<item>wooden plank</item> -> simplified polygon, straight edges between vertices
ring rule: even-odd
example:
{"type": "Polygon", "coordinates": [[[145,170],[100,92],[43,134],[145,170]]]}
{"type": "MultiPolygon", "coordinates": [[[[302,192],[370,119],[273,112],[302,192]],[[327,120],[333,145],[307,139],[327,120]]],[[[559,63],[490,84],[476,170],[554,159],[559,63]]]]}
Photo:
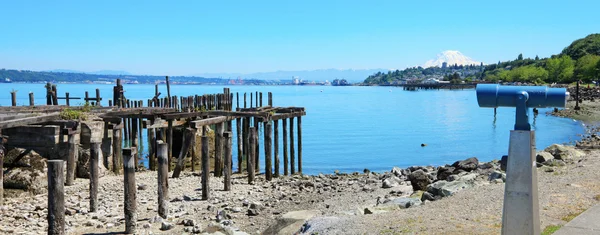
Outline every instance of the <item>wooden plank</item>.
{"type": "Polygon", "coordinates": [[[278,120],[292,118],[301,116],[305,116],[307,114],[304,112],[296,112],[294,113],[278,114],[271,116],[270,120],[278,120]]]}
{"type": "Polygon", "coordinates": [[[38,115],[34,113],[29,113],[27,114],[23,114],[5,115],[1,115],[0,117],[0,121],[5,121],[17,119],[29,117],[36,116],[38,115]]]}
{"type": "MultiPolygon", "coordinates": [[[[167,120],[159,119],[155,119],[154,121],[148,120],[144,120],[142,127],[145,129],[168,128],[168,122],[167,120]]],[[[187,121],[188,120],[174,120],[172,125],[175,126],[182,126],[186,125],[187,121]]]]}
{"type": "Polygon", "coordinates": [[[60,119],[59,114],[60,113],[50,113],[52,114],[47,114],[38,116],[21,118],[20,119],[16,119],[5,121],[1,121],[0,124],[0,129],[4,129],[9,128],[21,126],[33,124],[48,122],[60,119]]]}
{"type": "Polygon", "coordinates": [[[191,121],[191,126],[196,128],[197,129],[203,126],[210,125],[212,125],[225,122],[230,120],[234,120],[235,118],[236,117],[232,117],[222,116],[223,117],[218,117],[203,119],[199,120],[191,121]]]}

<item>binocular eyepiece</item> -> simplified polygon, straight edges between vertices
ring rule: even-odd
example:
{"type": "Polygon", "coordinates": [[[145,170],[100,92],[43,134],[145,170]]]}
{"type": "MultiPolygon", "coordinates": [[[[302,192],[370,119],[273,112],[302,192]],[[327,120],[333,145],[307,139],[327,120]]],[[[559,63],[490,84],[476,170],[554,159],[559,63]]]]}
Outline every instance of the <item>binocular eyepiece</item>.
{"type": "Polygon", "coordinates": [[[491,108],[502,107],[517,107],[520,99],[526,98],[526,108],[532,108],[558,107],[560,108],[565,107],[569,94],[565,88],[550,88],[543,86],[501,86],[497,84],[478,84],[476,88],[477,100],[480,107],[487,107],[491,108]]]}

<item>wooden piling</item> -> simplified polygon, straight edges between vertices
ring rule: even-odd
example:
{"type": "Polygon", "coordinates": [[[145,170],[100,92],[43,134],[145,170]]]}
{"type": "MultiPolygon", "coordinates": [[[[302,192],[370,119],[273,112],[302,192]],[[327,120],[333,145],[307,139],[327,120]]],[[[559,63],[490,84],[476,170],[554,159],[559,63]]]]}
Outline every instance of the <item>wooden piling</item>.
{"type": "Polygon", "coordinates": [[[201,136],[202,146],[202,199],[204,200],[208,200],[209,198],[209,152],[208,143],[209,143],[207,134],[204,130],[202,138],[201,136]]]}
{"type": "Polygon", "coordinates": [[[224,143],[224,150],[225,154],[224,161],[224,189],[225,191],[229,191],[231,190],[231,186],[232,164],[232,139],[231,132],[225,132],[223,133],[224,143]]]}
{"type": "Polygon", "coordinates": [[[265,156],[265,176],[267,181],[273,180],[272,179],[272,157],[271,153],[272,149],[272,125],[270,121],[267,121],[267,122],[263,124],[264,128],[264,134],[265,156]]]}
{"type": "Polygon", "coordinates": [[[139,151],[138,146],[138,119],[136,118],[132,118],[131,121],[131,144],[131,148],[135,149],[135,153],[134,155],[136,163],[136,170],[139,163],[139,159],[140,161],[138,154],[139,151]]]}
{"type": "Polygon", "coordinates": [[[263,105],[263,95],[262,94],[264,93],[260,92],[259,95],[260,99],[259,97],[259,102],[260,106],[257,107],[262,107],[263,105]]]}
{"type": "Polygon", "coordinates": [[[57,86],[56,85],[52,85],[52,101],[53,105],[58,105],[57,89],[57,86]]]}
{"type": "Polygon", "coordinates": [[[255,107],[260,107],[259,104],[259,93],[257,90],[255,93],[255,99],[256,97],[255,101],[256,105],[255,103],[255,107]]]}
{"type": "Polygon", "coordinates": [[[244,106],[242,107],[246,108],[247,106],[246,93],[244,93],[244,106]]]}
{"type": "Polygon", "coordinates": [[[295,163],[294,136],[294,118],[292,117],[288,120],[290,120],[290,128],[289,132],[290,136],[290,172],[292,175],[295,174],[295,163]]]}
{"type": "Polygon", "coordinates": [[[173,178],[177,178],[180,176],[180,172],[183,170],[185,161],[184,161],[187,154],[189,150],[192,145],[192,140],[195,134],[194,133],[194,129],[190,128],[186,128],[184,131],[182,145],[179,154],[176,166],[173,172],[173,178]]]}
{"type": "Polygon", "coordinates": [[[98,207],[98,202],[97,198],[98,192],[98,185],[99,169],[98,167],[100,147],[100,143],[96,142],[92,142],[90,148],[89,170],[90,178],[90,187],[89,185],[90,193],[90,205],[89,212],[96,212],[98,207]]]}
{"type": "Polygon", "coordinates": [[[75,172],[77,163],[78,155],[78,150],[75,139],[75,134],[69,134],[68,137],[68,147],[67,164],[67,168],[66,185],[69,186],[73,185],[75,177],[75,172]]]}
{"type": "Polygon", "coordinates": [[[137,215],[136,210],[136,193],[137,189],[135,181],[135,150],[130,148],[124,148],[122,152],[123,156],[124,182],[124,207],[125,229],[125,234],[135,234],[136,232],[137,215]]]}
{"type": "Polygon", "coordinates": [[[256,136],[256,132],[254,127],[250,127],[249,130],[249,135],[248,140],[249,144],[247,172],[248,172],[248,184],[253,184],[255,175],[254,165],[255,163],[255,157],[254,157],[256,145],[255,146],[256,136]]]}
{"type": "Polygon", "coordinates": [[[16,91],[12,91],[10,92],[11,94],[11,102],[12,106],[16,106],[16,91]]]}
{"type": "Polygon", "coordinates": [[[34,94],[35,93],[31,92],[29,94],[29,104],[30,106],[34,106],[34,94]]]}
{"type": "Polygon", "coordinates": [[[272,92],[268,92],[268,105],[271,107],[273,107],[272,96],[272,92]]]}
{"type": "Polygon", "coordinates": [[[279,156],[279,129],[278,120],[274,120],[274,139],[273,143],[274,147],[274,177],[279,177],[279,167],[280,163],[279,156]]]}
{"type": "MultiPolygon", "coordinates": [[[[166,80],[167,92],[167,102],[168,104],[172,103],[170,101],[171,97],[170,88],[169,78],[170,77],[166,76],[166,80]]],[[[170,107],[170,105],[166,106],[169,107],[170,107]]],[[[171,156],[170,154],[169,157],[171,156]]]]}
{"type": "Polygon", "coordinates": [[[283,157],[284,175],[286,175],[286,177],[289,173],[288,166],[289,168],[288,161],[288,142],[287,119],[281,119],[283,120],[282,124],[283,130],[283,157]]]}
{"type": "Polygon", "coordinates": [[[147,129],[148,143],[148,149],[149,153],[148,158],[149,167],[152,171],[156,170],[156,154],[157,150],[155,146],[156,139],[155,136],[155,128],[149,128],[151,129],[147,129]]]}
{"type": "Polygon", "coordinates": [[[166,219],[168,211],[168,199],[169,201],[168,184],[168,151],[167,144],[159,140],[156,142],[157,148],[158,172],[158,213],[162,218],[166,219]]]}
{"type": "Polygon", "coordinates": [[[97,87],[95,91],[96,93],[96,106],[101,106],[101,102],[100,91],[97,87]]]}
{"type": "Polygon", "coordinates": [[[48,172],[48,211],[47,215],[48,227],[48,234],[56,235],[60,235],[65,234],[65,216],[64,193],[64,184],[63,171],[64,167],[63,160],[47,160],[48,172]]]}
{"type": "Polygon", "coordinates": [[[112,137],[113,159],[113,169],[112,169],[115,174],[120,174],[122,154],[122,123],[115,123],[113,128],[112,131],[112,137]]]}
{"type": "Polygon", "coordinates": [[[172,120],[168,120],[167,135],[168,154],[168,159],[169,173],[172,169],[171,163],[172,159],[172,153],[173,135],[173,122],[172,120]]]}
{"type": "Polygon", "coordinates": [[[256,134],[255,149],[254,158],[255,156],[254,164],[255,170],[258,174],[260,171],[260,160],[259,162],[260,156],[260,145],[258,139],[260,127],[260,123],[258,118],[254,117],[254,125],[256,134]]]}
{"type": "Polygon", "coordinates": [[[223,141],[222,141],[224,129],[223,127],[223,123],[220,123],[216,124],[216,129],[214,134],[215,136],[215,145],[214,176],[216,177],[220,177],[222,176],[223,164],[223,141]]]}
{"type": "MultiPolygon", "coordinates": [[[[246,117],[244,118],[243,119],[243,126],[242,124],[243,132],[242,136],[243,138],[243,156],[245,157],[246,165],[246,169],[248,168],[249,160],[249,150],[250,152],[249,143],[249,139],[250,133],[249,135],[250,121],[250,117],[246,117]]],[[[240,173],[242,170],[243,169],[240,169],[240,173]]]]}
{"type": "Polygon", "coordinates": [[[45,86],[46,90],[46,105],[52,105],[52,87],[51,83],[47,83],[45,86]]]}
{"type": "Polygon", "coordinates": [[[297,163],[298,169],[298,173],[302,174],[302,126],[301,122],[302,120],[302,116],[298,116],[297,119],[297,159],[298,159],[297,163]]]}
{"type": "Polygon", "coordinates": [[[250,108],[254,107],[253,106],[253,94],[254,93],[250,92],[250,108]]]}
{"type": "Polygon", "coordinates": [[[236,121],[236,125],[237,145],[237,163],[238,173],[241,173],[242,171],[242,163],[243,157],[242,159],[243,153],[243,146],[242,131],[242,127],[241,118],[237,118],[236,121]]]}

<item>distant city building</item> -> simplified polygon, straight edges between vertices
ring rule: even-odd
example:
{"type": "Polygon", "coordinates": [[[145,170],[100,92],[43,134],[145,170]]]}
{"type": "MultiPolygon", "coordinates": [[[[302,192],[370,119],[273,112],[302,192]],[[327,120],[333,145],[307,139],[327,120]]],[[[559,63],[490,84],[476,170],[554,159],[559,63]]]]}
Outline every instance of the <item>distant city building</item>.
{"type": "Polygon", "coordinates": [[[446,69],[448,64],[447,62],[443,62],[442,65],[442,69],[446,69]]]}

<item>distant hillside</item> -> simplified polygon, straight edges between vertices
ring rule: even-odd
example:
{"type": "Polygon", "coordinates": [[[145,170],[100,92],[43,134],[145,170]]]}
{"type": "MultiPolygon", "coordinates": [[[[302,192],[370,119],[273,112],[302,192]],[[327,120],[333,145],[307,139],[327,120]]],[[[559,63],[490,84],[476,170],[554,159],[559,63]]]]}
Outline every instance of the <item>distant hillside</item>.
{"type": "MultiPolygon", "coordinates": [[[[66,82],[70,83],[105,82],[114,82],[118,77],[127,83],[157,83],[165,81],[165,76],[135,75],[107,75],[80,73],[58,72],[47,72],[23,70],[0,69],[0,82],[7,78],[14,82],[28,82],[32,83],[45,82],[66,82]]],[[[178,76],[170,76],[170,81],[177,83],[213,84],[227,84],[229,80],[217,78],[191,77],[178,76]]],[[[245,80],[244,84],[255,84],[263,81],[249,80],[245,80]]]]}
{"type": "Polygon", "coordinates": [[[567,47],[562,51],[561,55],[566,55],[570,56],[573,60],[577,60],[586,55],[600,55],[600,34],[590,34],[584,38],[576,40],[567,47]]]}
{"type": "Polygon", "coordinates": [[[563,50],[560,54],[551,56],[550,58],[524,58],[521,53],[516,60],[501,62],[494,64],[487,65],[481,79],[493,82],[515,82],[540,83],[571,83],[580,80],[587,83],[600,79],[600,34],[590,34],[584,38],[576,40],[563,50]]]}
{"type": "Polygon", "coordinates": [[[280,81],[287,80],[292,80],[293,76],[306,81],[323,81],[327,80],[331,82],[336,79],[344,79],[351,82],[355,82],[364,80],[364,78],[374,73],[382,71],[388,72],[388,69],[345,69],[347,70],[339,69],[321,69],[317,70],[284,71],[264,72],[246,74],[238,73],[210,73],[194,74],[198,76],[209,77],[217,77],[233,79],[237,79],[238,77],[245,78],[280,81]]]}

